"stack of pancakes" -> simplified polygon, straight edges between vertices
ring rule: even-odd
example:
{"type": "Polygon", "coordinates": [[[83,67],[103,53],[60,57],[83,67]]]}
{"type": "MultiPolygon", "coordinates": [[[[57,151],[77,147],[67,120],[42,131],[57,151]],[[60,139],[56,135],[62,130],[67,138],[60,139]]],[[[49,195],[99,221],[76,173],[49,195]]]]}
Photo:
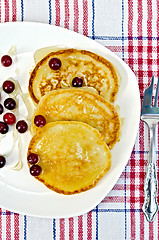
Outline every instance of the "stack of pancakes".
{"type": "Polygon", "coordinates": [[[47,187],[59,193],[68,194],[79,193],[94,187],[110,168],[111,164],[111,153],[110,151],[116,142],[119,141],[120,121],[118,114],[114,106],[114,102],[119,88],[118,77],[114,67],[109,61],[89,51],[72,49],[66,49],[48,53],[37,63],[30,76],[29,85],[29,92],[33,102],[37,104],[31,127],[31,132],[33,136],[28,149],[28,155],[33,152],[39,156],[38,164],[42,169],[41,174],[36,177],[39,181],[43,182],[47,187]],[[57,70],[52,70],[48,65],[50,58],[57,58],[61,60],[61,67],[57,70]],[[46,125],[40,128],[34,125],[34,119],[36,115],[41,115],[45,117],[46,121],[46,125]],[[77,76],[83,80],[83,87],[72,87],[72,80],[77,76]]]}

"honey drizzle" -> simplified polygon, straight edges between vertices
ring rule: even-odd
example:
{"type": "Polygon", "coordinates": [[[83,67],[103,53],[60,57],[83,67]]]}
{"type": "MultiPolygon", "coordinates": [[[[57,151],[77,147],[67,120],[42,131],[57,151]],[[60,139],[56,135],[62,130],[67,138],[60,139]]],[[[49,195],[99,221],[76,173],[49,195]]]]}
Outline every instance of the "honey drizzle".
{"type": "Polygon", "coordinates": [[[41,48],[35,51],[34,56],[34,61],[36,65],[42,58],[43,58],[48,54],[51,52],[55,52],[61,50],[67,49],[67,47],[60,45],[62,46],[57,45],[56,46],[52,46],[41,48]]]}
{"type": "Polygon", "coordinates": [[[6,135],[7,134],[0,134],[0,143],[1,141],[6,135]]]}
{"type": "MultiPolygon", "coordinates": [[[[7,79],[10,80],[13,82],[14,82],[15,86],[15,88],[14,92],[10,94],[10,97],[15,98],[13,97],[17,97],[17,95],[21,96],[22,99],[27,109],[28,114],[26,118],[26,120],[31,121],[32,117],[32,116],[34,113],[34,107],[30,100],[29,93],[23,93],[20,85],[18,81],[17,81],[12,78],[7,79]]],[[[20,110],[17,107],[18,111],[20,110]]]]}
{"type": "MultiPolygon", "coordinates": [[[[20,85],[18,81],[17,81],[12,78],[9,80],[12,80],[14,82],[15,86],[15,91],[11,94],[10,95],[10,96],[15,97],[18,95],[20,95],[27,109],[28,114],[26,118],[29,121],[31,121],[32,116],[34,112],[34,108],[30,101],[29,96],[29,94],[27,93],[23,93],[20,85]]],[[[19,152],[19,158],[17,164],[11,169],[19,171],[22,167],[23,166],[22,162],[21,151],[21,138],[19,134],[18,148],[19,152]]],[[[17,108],[18,110],[19,112],[19,108],[17,108]]],[[[17,136],[18,138],[18,135],[17,136]]]]}
{"type": "MultiPolygon", "coordinates": [[[[35,109],[33,104],[31,104],[31,102],[29,98],[29,94],[27,93],[23,93],[23,92],[20,85],[18,81],[17,81],[11,77],[11,78],[7,79],[15,83],[15,89],[13,93],[9,94],[11,98],[15,98],[19,95],[22,99],[24,104],[25,104],[27,111],[27,115],[26,119],[27,121],[31,121],[32,116],[34,112],[34,108],[35,109]]],[[[19,171],[22,167],[23,166],[22,162],[21,151],[22,147],[21,138],[16,129],[16,127],[14,127],[13,130],[13,142],[11,150],[6,154],[3,156],[6,158],[10,156],[8,155],[11,155],[15,147],[17,140],[18,138],[18,145],[19,157],[18,161],[14,167],[11,169],[19,171]]],[[[18,106],[17,107],[14,111],[15,116],[20,114],[18,106]]],[[[0,142],[6,135],[7,134],[0,134],[0,142]]],[[[2,91],[2,87],[0,87],[0,91],[2,91]]]]}
{"type": "Polygon", "coordinates": [[[13,132],[13,142],[11,150],[5,155],[6,158],[10,156],[8,155],[11,155],[15,147],[15,143],[16,143],[18,137],[18,133],[17,132],[16,127],[14,127],[13,132]]]}
{"type": "Polygon", "coordinates": [[[15,170],[19,171],[22,167],[23,166],[22,161],[21,152],[21,148],[22,144],[21,143],[21,138],[19,134],[18,146],[19,154],[19,159],[17,163],[12,169],[15,170]]]}
{"type": "Polygon", "coordinates": [[[17,50],[15,45],[14,45],[9,49],[8,54],[8,55],[12,56],[16,56],[17,54],[17,50]]]}
{"type": "MultiPolygon", "coordinates": [[[[15,45],[14,45],[9,49],[8,54],[8,55],[13,56],[14,56],[14,63],[16,63],[16,67],[18,62],[17,53],[17,49],[15,45]]],[[[16,68],[15,72],[18,76],[20,72],[19,68],[16,68]]]]}

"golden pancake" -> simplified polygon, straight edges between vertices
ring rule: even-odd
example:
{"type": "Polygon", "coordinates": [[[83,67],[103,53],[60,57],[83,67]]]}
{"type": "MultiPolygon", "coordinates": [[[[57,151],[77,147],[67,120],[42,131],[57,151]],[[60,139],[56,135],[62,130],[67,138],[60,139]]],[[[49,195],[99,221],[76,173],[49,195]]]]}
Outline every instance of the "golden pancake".
{"type": "Polygon", "coordinates": [[[97,129],[101,133],[109,148],[112,148],[115,143],[119,140],[120,122],[118,114],[113,105],[98,95],[90,92],[79,89],[61,89],[59,90],[51,91],[41,98],[34,115],[31,127],[31,133],[34,134],[38,128],[34,123],[34,117],[37,115],[41,115],[45,117],[47,123],[57,121],[79,121],[84,122],[97,129]]]}
{"type": "Polygon", "coordinates": [[[63,88],[68,88],[72,87],[72,80],[76,77],[82,78],[83,82],[83,86],[93,87],[97,90],[98,94],[110,102],[114,102],[119,87],[117,75],[113,65],[109,61],[98,55],[94,53],[84,50],[69,49],[65,49],[50,53],[37,63],[30,76],[29,85],[29,92],[32,99],[37,104],[43,95],[44,96],[47,92],[58,89],[63,88]],[[49,60],[52,58],[59,58],[62,64],[59,70],[52,70],[49,66],[49,60]]]}
{"type": "Polygon", "coordinates": [[[38,130],[31,140],[28,150],[28,155],[33,152],[39,156],[39,162],[36,164],[41,167],[42,171],[40,175],[35,177],[40,181],[46,185],[49,188],[59,193],[68,194],[73,194],[82,192],[94,187],[97,183],[105,174],[110,168],[111,164],[111,154],[109,149],[98,130],[84,123],[80,122],[66,121],[60,122],[52,122],[47,124],[42,128],[38,130]]]}

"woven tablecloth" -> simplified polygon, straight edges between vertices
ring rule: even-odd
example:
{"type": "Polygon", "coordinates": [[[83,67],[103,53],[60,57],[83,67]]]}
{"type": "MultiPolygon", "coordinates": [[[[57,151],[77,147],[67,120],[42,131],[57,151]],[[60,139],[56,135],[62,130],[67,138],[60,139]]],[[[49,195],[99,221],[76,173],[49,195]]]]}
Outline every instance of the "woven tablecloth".
{"type": "MultiPolygon", "coordinates": [[[[156,79],[159,74],[159,48],[158,44],[159,36],[159,0],[92,0],[0,0],[0,22],[17,21],[28,21],[41,22],[59,26],[73,30],[89,37],[107,47],[127,63],[136,75],[140,89],[141,99],[142,101],[144,88],[147,87],[153,73],[156,79]]],[[[159,216],[158,214],[154,222],[150,223],[147,222],[141,209],[143,204],[144,196],[143,188],[148,156],[148,132],[146,126],[141,122],[135,144],[130,158],[117,183],[103,201],[90,212],[81,216],[67,219],[44,219],[21,215],[8,211],[5,209],[0,209],[0,239],[32,240],[69,239],[88,239],[113,240],[134,239],[146,240],[159,239],[159,216]]]]}

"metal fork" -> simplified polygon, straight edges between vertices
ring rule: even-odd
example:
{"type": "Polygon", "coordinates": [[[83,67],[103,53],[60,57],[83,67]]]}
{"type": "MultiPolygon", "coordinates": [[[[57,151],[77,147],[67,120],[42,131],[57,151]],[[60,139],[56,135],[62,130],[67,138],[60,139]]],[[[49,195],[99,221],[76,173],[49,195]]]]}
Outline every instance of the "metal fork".
{"type": "Polygon", "coordinates": [[[152,107],[152,97],[154,81],[154,75],[151,80],[151,83],[149,87],[145,90],[141,112],[141,120],[142,120],[148,125],[150,133],[150,144],[149,155],[147,171],[144,186],[144,202],[143,207],[142,209],[145,215],[148,222],[152,222],[153,221],[155,216],[158,211],[157,194],[158,190],[158,186],[156,168],[156,128],[157,124],[159,121],[159,114],[158,99],[159,81],[159,77],[158,80],[155,97],[154,101],[154,105],[152,107]]]}

